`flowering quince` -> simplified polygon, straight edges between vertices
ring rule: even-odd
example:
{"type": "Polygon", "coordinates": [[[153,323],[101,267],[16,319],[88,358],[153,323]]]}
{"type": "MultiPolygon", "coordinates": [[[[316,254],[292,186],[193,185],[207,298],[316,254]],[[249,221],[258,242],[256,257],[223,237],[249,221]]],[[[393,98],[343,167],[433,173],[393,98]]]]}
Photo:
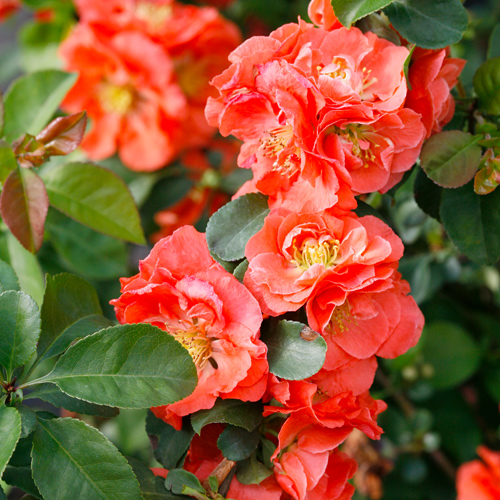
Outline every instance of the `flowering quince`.
{"type": "Polygon", "coordinates": [[[257,302],[243,285],[213,260],[209,253],[204,235],[187,225],[170,236],[159,241],[145,260],[141,261],[139,274],[130,278],[122,278],[122,295],[111,302],[120,323],[151,323],[168,332],[188,350],[197,368],[198,384],[193,393],[185,399],[170,405],[153,408],[155,415],[179,429],[181,425],[181,417],[213,406],[217,397],[256,401],[262,397],[266,387],[268,372],[265,345],[258,338],[262,315],[257,302]]]}
{"type": "Polygon", "coordinates": [[[477,451],[484,463],[479,460],[475,460],[462,465],[459,469],[457,475],[457,491],[458,495],[457,500],[496,500],[500,498],[500,453],[492,451],[484,446],[480,446],[477,451]]]}
{"type": "Polygon", "coordinates": [[[341,24],[336,17],[330,0],[311,0],[308,7],[308,16],[315,25],[322,28],[327,31],[341,27],[341,24]]]}

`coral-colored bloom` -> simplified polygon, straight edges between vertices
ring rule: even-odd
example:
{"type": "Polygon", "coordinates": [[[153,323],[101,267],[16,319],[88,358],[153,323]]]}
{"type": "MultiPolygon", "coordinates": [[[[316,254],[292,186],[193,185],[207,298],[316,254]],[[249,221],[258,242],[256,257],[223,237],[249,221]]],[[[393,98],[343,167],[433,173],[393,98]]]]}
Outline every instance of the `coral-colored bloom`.
{"type": "Polygon", "coordinates": [[[500,497],[500,452],[494,452],[483,446],[480,446],[477,451],[484,463],[479,460],[475,460],[468,463],[464,464],[459,468],[457,476],[457,491],[458,495],[457,500],[498,500],[500,497]]]}
{"type": "Polygon", "coordinates": [[[429,50],[416,47],[412,55],[412,59],[409,71],[409,78],[412,90],[409,90],[405,106],[419,113],[426,130],[426,138],[442,130],[443,126],[447,124],[453,116],[455,108],[455,102],[450,91],[456,84],[459,76],[466,63],[463,59],[449,57],[449,49],[429,50]]]}
{"type": "Polygon", "coordinates": [[[198,385],[190,396],[174,404],[154,408],[153,412],[176,428],[180,428],[180,417],[213,406],[217,397],[255,401],[261,398],[265,390],[268,371],[266,356],[266,346],[258,338],[262,316],[257,303],[245,287],[211,258],[204,236],[188,226],[178,230],[171,236],[159,241],[145,260],[141,261],[139,274],[130,278],[122,278],[122,295],[111,302],[114,306],[119,323],[151,323],[170,333],[188,350],[196,365],[198,374],[198,385]]]}
{"type": "Polygon", "coordinates": [[[274,476],[270,476],[258,484],[243,484],[239,482],[235,474],[231,482],[230,488],[227,494],[227,498],[239,500],[281,500],[283,494],[283,490],[274,476]]]}
{"type": "Polygon", "coordinates": [[[308,7],[308,13],[309,17],[314,24],[326,30],[331,30],[339,28],[342,26],[335,15],[331,2],[331,0],[311,0],[308,7]]]}

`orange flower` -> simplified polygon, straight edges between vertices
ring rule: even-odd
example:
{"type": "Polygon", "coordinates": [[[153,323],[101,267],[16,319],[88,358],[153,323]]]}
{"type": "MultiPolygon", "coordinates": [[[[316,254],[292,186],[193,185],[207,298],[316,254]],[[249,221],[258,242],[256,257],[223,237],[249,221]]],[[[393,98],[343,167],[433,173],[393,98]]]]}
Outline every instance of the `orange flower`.
{"type": "Polygon", "coordinates": [[[326,30],[331,30],[336,29],[342,26],[335,15],[331,2],[331,0],[311,0],[308,7],[308,13],[309,17],[314,24],[326,30]]]}
{"type": "Polygon", "coordinates": [[[198,385],[190,396],[174,404],[153,408],[154,413],[177,428],[181,426],[181,417],[213,406],[217,397],[255,401],[259,400],[265,392],[268,373],[265,345],[258,338],[262,317],[258,304],[245,287],[211,258],[204,236],[191,227],[187,226],[178,230],[171,236],[159,241],[145,260],[141,261],[139,274],[130,278],[122,278],[122,295],[111,302],[120,323],[151,323],[172,334],[190,353],[196,365],[198,374],[198,385]]]}
{"type": "Polygon", "coordinates": [[[8,17],[19,9],[21,6],[20,0],[0,0],[0,22],[2,22],[8,17]]]}
{"type": "Polygon", "coordinates": [[[457,476],[457,489],[458,495],[457,500],[498,500],[500,497],[500,453],[491,451],[484,446],[480,446],[477,451],[483,462],[476,460],[464,464],[459,468],[457,476]]]}

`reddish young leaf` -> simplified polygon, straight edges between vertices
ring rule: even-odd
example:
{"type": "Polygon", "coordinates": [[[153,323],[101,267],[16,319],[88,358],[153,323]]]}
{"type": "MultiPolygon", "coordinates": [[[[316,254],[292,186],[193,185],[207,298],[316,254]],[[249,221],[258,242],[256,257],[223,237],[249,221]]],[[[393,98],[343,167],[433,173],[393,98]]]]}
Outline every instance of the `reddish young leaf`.
{"type": "Polygon", "coordinates": [[[36,173],[28,169],[17,168],[11,172],[5,181],[0,199],[0,215],[13,234],[27,250],[33,253],[39,250],[42,244],[44,231],[44,224],[49,205],[49,199],[43,182],[36,173]]]}
{"type": "Polygon", "coordinates": [[[64,117],[60,117],[54,120],[50,123],[36,136],[36,140],[45,145],[47,155],[67,155],[76,149],[80,144],[83,138],[88,120],[85,111],[64,117]]]}

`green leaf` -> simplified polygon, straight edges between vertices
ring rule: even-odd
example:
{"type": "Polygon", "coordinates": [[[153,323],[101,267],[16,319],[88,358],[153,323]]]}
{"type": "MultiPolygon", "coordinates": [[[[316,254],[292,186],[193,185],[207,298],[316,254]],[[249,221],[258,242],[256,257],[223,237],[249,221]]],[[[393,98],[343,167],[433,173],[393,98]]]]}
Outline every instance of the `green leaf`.
{"type": "Polygon", "coordinates": [[[196,368],[187,350],[169,334],[150,324],[136,324],[132,325],[121,325],[102,330],[81,340],[71,347],[60,357],[51,373],[40,381],[55,383],[68,395],[94,403],[125,408],[143,408],[174,403],[192,393],[197,383],[196,368]]]}
{"type": "Polygon", "coordinates": [[[457,248],[470,259],[481,264],[494,264],[500,256],[500,189],[484,196],[474,194],[472,182],[460,188],[443,191],[440,212],[442,222],[447,233],[457,248]]]}
{"type": "Polygon", "coordinates": [[[64,273],[54,276],[47,275],[44,299],[41,310],[42,329],[37,349],[39,359],[48,358],[62,353],[74,341],[108,326],[112,326],[111,322],[102,316],[102,312],[96,291],[85,279],[64,273]]]}
{"type": "Polygon", "coordinates": [[[263,464],[256,459],[253,454],[250,458],[238,464],[237,472],[236,473],[238,481],[243,484],[260,484],[264,480],[270,476],[273,475],[273,471],[268,468],[263,464]]]}
{"type": "Polygon", "coordinates": [[[96,429],[89,426],[80,420],[68,418],[68,419],[39,420],[33,443],[32,462],[33,478],[43,497],[52,500],[66,500],[75,496],[75,492],[86,500],[142,500],[138,482],[129,464],[114,446],[96,429]]]}
{"type": "Polygon", "coordinates": [[[21,417],[16,409],[0,404],[0,473],[0,479],[13,453],[21,434],[21,417]]]}
{"type": "Polygon", "coordinates": [[[442,193],[443,189],[429,179],[422,169],[418,169],[414,185],[414,197],[417,204],[421,210],[440,222],[440,216],[439,211],[442,193]]]}
{"type": "Polygon", "coordinates": [[[31,465],[21,467],[17,467],[7,466],[4,473],[3,479],[6,483],[10,485],[15,486],[32,495],[38,499],[43,500],[41,495],[36,486],[33,480],[32,476],[31,465]]]}
{"type": "Polygon", "coordinates": [[[46,232],[50,241],[59,255],[65,266],[70,270],[96,280],[115,279],[128,273],[127,266],[128,258],[126,246],[124,242],[99,233],[78,223],[55,210],[50,210],[46,222],[46,232]]]}
{"type": "Polygon", "coordinates": [[[18,164],[16,158],[12,149],[8,144],[3,141],[0,141],[0,183],[4,183],[10,173],[17,168],[18,164]]]}
{"type": "Polygon", "coordinates": [[[0,363],[6,370],[9,375],[15,367],[25,364],[30,359],[36,349],[36,345],[40,332],[40,317],[38,308],[33,299],[24,293],[10,290],[0,294],[0,363]]]}
{"type": "Polygon", "coordinates": [[[0,137],[3,137],[4,123],[4,111],[5,113],[4,106],[4,102],[2,93],[0,90],[0,137]]]}
{"type": "Polygon", "coordinates": [[[249,403],[239,400],[225,399],[218,399],[212,409],[198,411],[191,415],[191,423],[195,432],[199,434],[204,426],[213,423],[225,423],[246,429],[248,431],[252,431],[262,422],[262,406],[260,402],[253,403],[249,403]]]}
{"type": "Polygon", "coordinates": [[[225,205],[214,214],[210,219],[207,226],[206,233],[207,243],[210,250],[226,261],[233,261],[245,258],[245,247],[250,237],[251,237],[263,227],[265,217],[269,214],[269,210],[266,197],[261,194],[251,193],[240,197],[225,205]]]}
{"type": "Polygon", "coordinates": [[[217,443],[218,448],[222,451],[223,455],[229,460],[236,461],[240,461],[248,458],[257,447],[260,437],[260,432],[258,428],[251,432],[248,431],[240,427],[229,425],[224,430],[219,437],[217,443]]]}
{"type": "Polygon", "coordinates": [[[393,26],[406,40],[422,48],[433,49],[443,48],[460,40],[467,27],[468,21],[468,15],[460,0],[395,0],[384,10],[393,26]]]}
{"type": "Polygon", "coordinates": [[[496,24],[490,35],[488,51],[487,56],[488,59],[496,58],[500,57],[500,24],[496,24]]]}
{"type": "Polygon", "coordinates": [[[440,132],[434,135],[424,143],[421,154],[421,161],[422,167],[429,178],[440,186],[447,188],[456,188],[462,186],[473,179],[481,161],[482,153],[481,147],[478,143],[483,137],[479,135],[475,136],[458,130],[440,132]]]}
{"type": "Polygon", "coordinates": [[[342,0],[330,0],[336,16],[343,25],[350,28],[353,23],[362,18],[389,5],[394,0],[352,0],[348,1],[342,0]]]}
{"type": "Polygon", "coordinates": [[[36,418],[36,413],[30,408],[21,404],[16,406],[16,408],[19,413],[21,417],[21,433],[20,437],[23,438],[27,437],[28,435],[32,433],[36,426],[37,419],[36,418]]]}
{"type": "Polygon", "coordinates": [[[190,445],[194,432],[188,422],[184,422],[183,428],[178,431],[168,424],[159,419],[149,410],[146,421],[146,430],[149,435],[156,436],[157,440],[157,445],[154,449],[155,458],[167,469],[173,469],[182,465],[181,462],[190,445]]]}
{"type": "Polygon", "coordinates": [[[496,57],[488,60],[479,67],[474,76],[473,81],[474,89],[479,99],[479,108],[488,114],[500,115],[500,57],[496,57]]]}
{"type": "Polygon", "coordinates": [[[71,163],[53,168],[44,174],[44,179],[51,205],[75,220],[95,230],[113,237],[140,244],[146,244],[136,205],[125,183],[113,172],[97,165],[90,163],[71,163]]]}
{"type": "Polygon", "coordinates": [[[20,78],[13,83],[7,92],[4,99],[5,111],[5,121],[4,134],[9,142],[16,139],[25,132],[35,135],[48,123],[58,108],[60,103],[76,81],[77,75],[55,70],[46,70],[29,74],[20,78]]]}
{"type": "Polygon", "coordinates": [[[282,320],[277,323],[273,322],[271,327],[262,332],[261,339],[268,347],[268,359],[270,372],[281,378],[289,380],[301,380],[316,374],[322,367],[324,363],[327,349],[326,343],[322,336],[315,332],[305,325],[294,321],[282,320]]]}
{"type": "Polygon", "coordinates": [[[54,384],[47,383],[38,386],[24,399],[40,399],[49,403],[56,407],[65,409],[69,411],[81,414],[98,416],[108,418],[118,415],[119,411],[117,408],[106,406],[93,404],[79,399],[73,398],[64,393],[54,384]]]}
{"type": "Polygon", "coordinates": [[[243,282],[244,276],[248,268],[249,264],[248,260],[244,259],[241,263],[239,263],[237,267],[234,269],[233,274],[242,284],[243,282]]]}
{"type": "Polygon", "coordinates": [[[203,494],[207,494],[205,490],[195,475],[183,469],[174,469],[170,470],[165,481],[165,487],[169,490],[176,494],[182,494],[185,486],[187,486],[203,494]]]}
{"type": "Polygon", "coordinates": [[[5,262],[0,259],[0,292],[6,291],[10,290],[19,291],[19,283],[16,275],[12,267],[5,262]]]}
{"type": "Polygon", "coordinates": [[[477,371],[481,358],[481,351],[469,334],[458,325],[450,322],[438,321],[425,326],[424,343],[422,350],[425,361],[433,366],[434,374],[430,381],[433,387],[440,390],[456,386],[468,379],[477,371]]]}
{"type": "Polygon", "coordinates": [[[4,492],[2,487],[0,485],[0,500],[7,500],[7,498],[4,492]]]}
{"type": "Polygon", "coordinates": [[[185,497],[179,497],[173,494],[166,489],[164,483],[164,479],[154,475],[152,471],[143,463],[136,459],[128,457],[127,459],[131,466],[139,482],[140,487],[144,500],[174,500],[178,499],[180,500],[185,497]]]}
{"type": "Polygon", "coordinates": [[[33,253],[37,252],[42,245],[44,233],[44,224],[49,204],[47,193],[43,182],[33,170],[18,167],[10,173],[5,182],[0,197],[0,212],[3,220],[22,245],[28,250],[33,253]]]}

